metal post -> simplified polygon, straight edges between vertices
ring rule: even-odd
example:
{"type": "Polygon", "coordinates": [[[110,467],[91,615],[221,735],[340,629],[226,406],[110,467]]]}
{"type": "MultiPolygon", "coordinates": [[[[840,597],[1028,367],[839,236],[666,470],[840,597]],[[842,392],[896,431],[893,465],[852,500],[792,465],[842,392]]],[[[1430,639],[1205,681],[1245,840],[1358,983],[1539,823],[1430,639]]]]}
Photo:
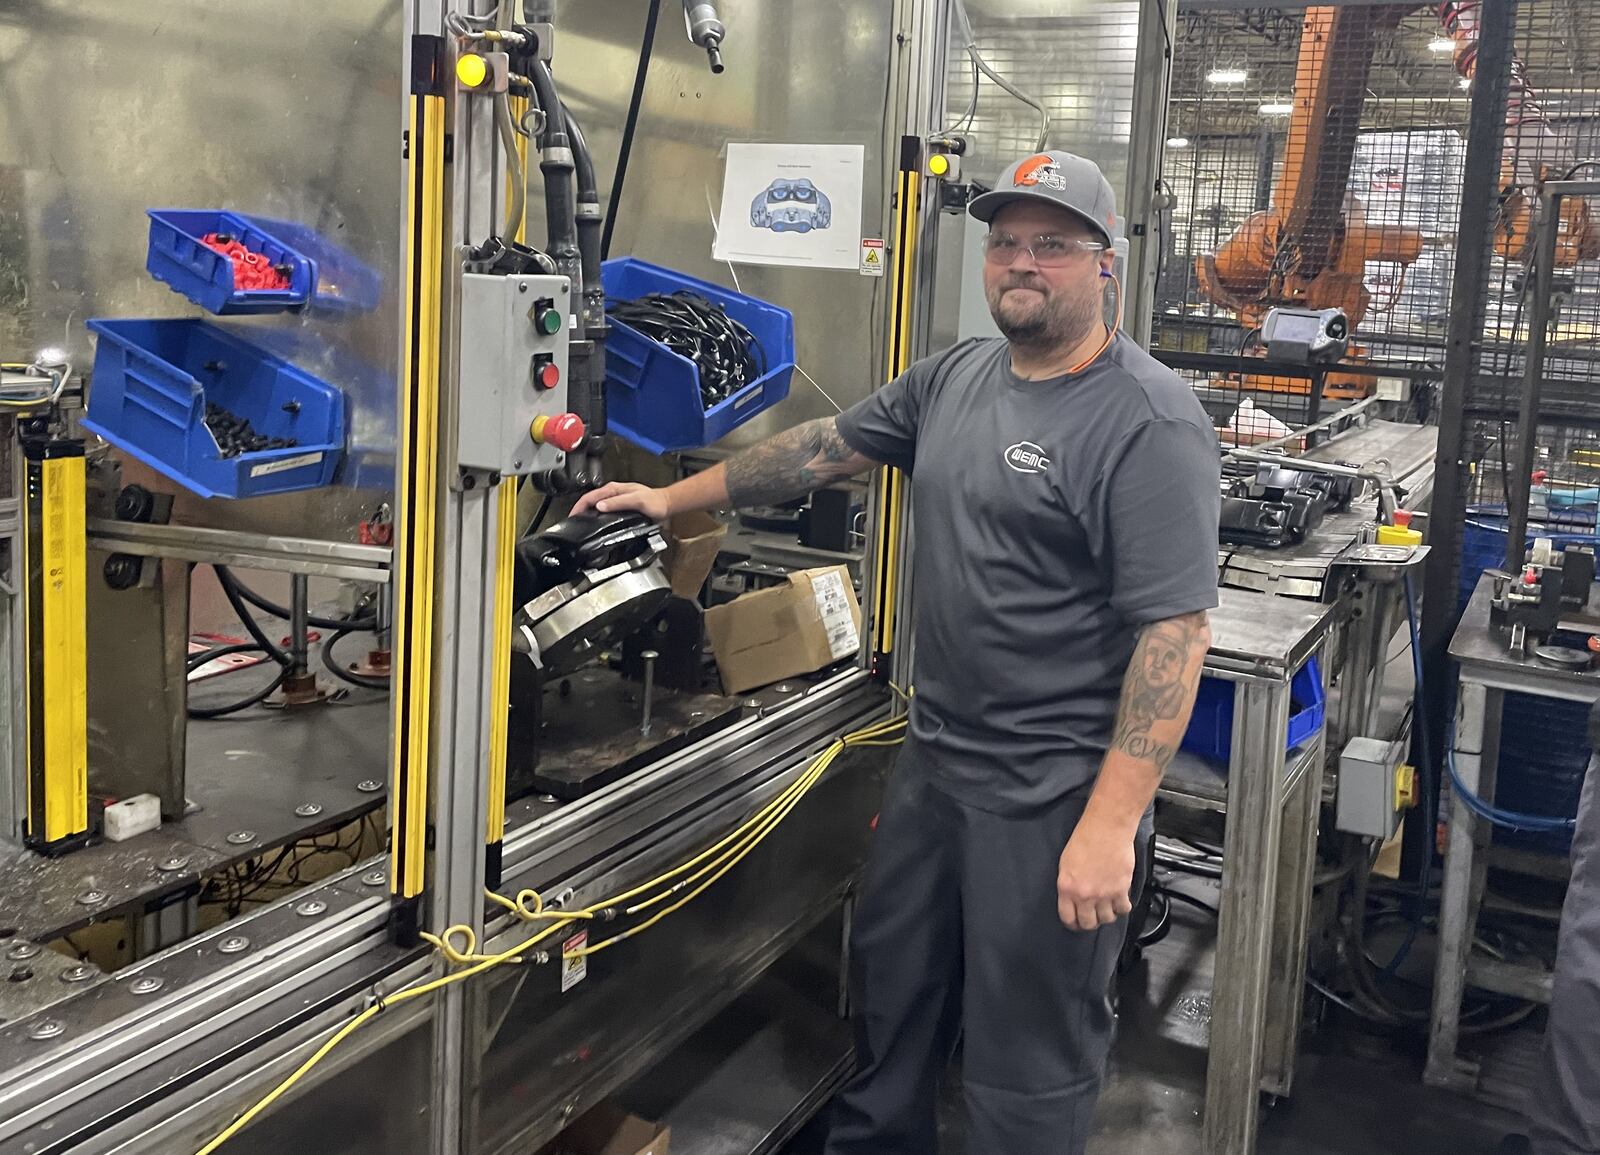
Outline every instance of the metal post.
{"type": "MultiPolygon", "coordinates": [[[[466,926],[483,942],[491,713],[506,706],[491,699],[494,639],[502,626],[495,615],[498,551],[497,487],[487,474],[458,473],[452,464],[459,384],[459,250],[498,232],[506,189],[506,164],[495,138],[492,105],[481,97],[458,97],[448,83],[435,89],[443,98],[441,115],[452,147],[444,173],[441,267],[429,271],[439,294],[438,429],[433,450],[438,479],[430,507],[435,545],[431,571],[431,752],[427,819],[431,841],[423,922],[437,934],[452,925],[466,926]]],[[[431,1153],[448,1155],[479,1149],[479,1075],[487,1025],[483,984],[465,983],[447,987],[437,995],[434,1033],[431,1153]]],[[[446,10],[484,16],[496,11],[494,0],[409,0],[410,31],[421,38],[442,36],[446,10]]],[[[456,55],[453,38],[446,37],[441,71],[448,76],[456,55]]],[[[414,642],[397,617],[395,642],[414,642]]]]}
{"type": "Polygon", "coordinates": [[[291,575],[290,620],[290,675],[304,675],[308,668],[309,630],[309,609],[308,576],[298,573],[291,575]]]}
{"type": "Polygon", "coordinates": [[[1515,571],[1524,563],[1533,467],[1537,448],[1537,429],[1544,368],[1544,356],[1551,316],[1554,264],[1559,236],[1562,195],[1545,190],[1538,199],[1539,216],[1535,258],[1533,296],[1529,310],[1529,334],[1524,356],[1523,386],[1519,407],[1517,455],[1511,478],[1512,490],[1507,496],[1508,514],[1506,568],[1515,571]]]}
{"type": "Polygon", "coordinates": [[[1160,211],[1155,208],[1168,122],[1168,102],[1172,64],[1171,54],[1172,26],[1177,7],[1176,3],[1143,3],[1140,8],[1133,86],[1132,127],[1125,205],[1129,251],[1124,279],[1124,328],[1141,347],[1149,346],[1153,326],[1156,278],[1167,239],[1159,227],[1160,211]]]}
{"type": "MultiPolygon", "coordinates": [[[[1325,725],[1315,739],[1315,750],[1308,756],[1307,768],[1292,797],[1286,800],[1278,860],[1276,897],[1272,909],[1272,936],[1263,1057],[1262,1090],[1280,1097],[1292,1093],[1305,1000],[1305,984],[1319,817],[1321,812],[1328,731],[1325,725]]],[[[1321,660],[1324,689],[1330,674],[1324,650],[1321,660]]]]}
{"type": "MultiPolygon", "coordinates": [[[[1439,410],[1438,444],[1428,537],[1431,549],[1424,577],[1421,635],[1426,682],[1426,718],[1433,751],[1443,750],[1453,677],[1447,648],[1457,620],[1457,588],[1466,496],[1462,485],[1467,463],[1464,408],[1476,377],[1489,266],[1492,224],[1495,215],[1518,0],[1482,0],[1479,12],[1480,29],[1463,176],[1464,194],[1456,236],[1458,241],[1439,410]]],[[[1404,872],[1415,875],[1423,853],[1431,854],[1435,815],[1419,814],[1405,825],[1404,872]]]]}
{"type": "Polygon", "coordinates": [[[1235,722],[1229,766],[1229,788],[1213,1003],[1221,1011],[1212,1019],[1202,1140],[1203,1155],[1253,1155],[1259,1119],[1259,1092],[1266,1059],[1266,1028],[1274,919],[1267,914],[1276,908],[1284,813],[1283,800],[1290,683],[1284,681],[1246,681],[1235,687],[1235,722]]]}
{"type": "MultiPolygon", "coordinates": [[[[1451,835],[1446,858],[1440,905],[1438,946],[1428,1052],[1423,1080],[1430,1085],[1469,1092],[1476,1088],[1478,1065],[1459,1056],[1460,1014],[1476,920],[1473,897],[1475,877],[1479,869],[1479,847],[1488,832],[1458,795],[1453,799],[1450,814],[1451,835]]],[[[1492,800],[1499,741],[1499,720],[1504,693],[1464,679],[1460,685],[1454,756],[1457,775],[1466,789],[1492,800]]]]}

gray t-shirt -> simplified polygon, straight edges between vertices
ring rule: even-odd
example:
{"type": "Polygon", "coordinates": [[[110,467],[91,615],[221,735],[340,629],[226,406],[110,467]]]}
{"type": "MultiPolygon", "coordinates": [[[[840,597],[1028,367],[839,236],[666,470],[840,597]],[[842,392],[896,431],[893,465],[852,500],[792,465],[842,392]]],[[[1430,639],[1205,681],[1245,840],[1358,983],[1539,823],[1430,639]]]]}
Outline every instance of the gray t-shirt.
{"type": "Polygon", "coordinates": [[[960,800],[985,810],[1015,814],[1050,804],[1094,779],[1112,732],[1122,682],[1141,625],[1216,606],[1220,460],[1216,432],[1189,386],[1120,333],[1105,353],[1078,374],[1029,382],[1012,373],[1007,343],[998,339],[968,340],[921,362],[837,419],[840,434],[854,450],[911,474],[915,548],[914,696],[909,759],[960,800]]]}

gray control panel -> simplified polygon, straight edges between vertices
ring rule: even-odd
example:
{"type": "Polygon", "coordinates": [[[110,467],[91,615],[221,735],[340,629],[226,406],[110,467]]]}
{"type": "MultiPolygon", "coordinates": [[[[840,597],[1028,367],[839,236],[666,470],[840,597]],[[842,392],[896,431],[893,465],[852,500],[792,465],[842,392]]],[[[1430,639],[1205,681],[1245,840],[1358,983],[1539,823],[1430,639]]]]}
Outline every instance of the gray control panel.
{"type": "Polygon", "coordinates": [[[568,358],[572,312],[569,280],[561,276],[467,273],[462,276],[459,411],[457,425],[457,462],[461,467],[521,476],[558,467],[566,457],[558,442],[570,440],[575,430],[568,409],[568,358]],[[537,423],[554,442],[537,443],[533,429],[537,423]]]}

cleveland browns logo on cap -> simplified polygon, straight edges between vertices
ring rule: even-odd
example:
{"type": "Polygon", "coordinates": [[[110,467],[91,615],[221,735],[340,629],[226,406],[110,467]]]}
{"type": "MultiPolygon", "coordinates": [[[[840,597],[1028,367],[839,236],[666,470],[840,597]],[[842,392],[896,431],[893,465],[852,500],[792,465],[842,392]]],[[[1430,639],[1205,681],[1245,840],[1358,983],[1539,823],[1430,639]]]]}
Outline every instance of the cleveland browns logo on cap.
{"type": "Polygon", "coordinates": [[[1048,154],[1040,154],[1029,158],[1019,164],[1013,181],[1014,187],[1024,187],[1040,185],[1060,191],[1066,188],[1066,180],[1059,170],[1055,159],[1048,154]]]}

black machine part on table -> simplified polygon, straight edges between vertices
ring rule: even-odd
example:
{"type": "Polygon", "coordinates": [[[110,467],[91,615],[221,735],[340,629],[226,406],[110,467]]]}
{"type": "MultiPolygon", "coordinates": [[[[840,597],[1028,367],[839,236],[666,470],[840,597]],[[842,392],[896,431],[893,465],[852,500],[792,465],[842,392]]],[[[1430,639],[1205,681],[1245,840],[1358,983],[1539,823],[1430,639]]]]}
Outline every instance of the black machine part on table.
{"type": "Polygon", "coordinates": [[[1282,463],[1258,461],[1230,462],[1224,471],[1219,536],[1224,543],[1279,547],[1304,540],[1321,522],[1326,513],[1347,510],[1357,494],[1358,484],[1356,478],[1294,468],[1291,458],[1282,463]]]}
{"type": "Polygon", "coordinates": [[[801,516],[798,529],[799,540],[805,547],[844,553],[852,550],[855,515],[859,504],[857,492],[849,488],[833,487],[815,491],[801,516]]]}
{"type": "Polygon", "coordinates": [[[659,560],[666,547],[659,527],[638,513],[585,515],[569,518],[520,542],[517,548],[516,599],[519,607],[513,618],[514,644],[547,678],[575,669],[649,620],[670,595],[670,584],[659,560]]]}
{"type": "Polygon", "coordinates": [[[738,719],[741,699],[722,696],[708,678],[703,651],[703,616],[700,607],[689,599],[668,598],[654,617],[620,642],[621,657],[610,666],[596,662],[562,677],[550,677],[529,662],[515,662],[512,669],[508,754],[508,795],[514,797],[536,790],[566,801],[582,797],[738,719]],[[651,725],[641,726],[642,710],[650,710],[651,725]],[[655,686],[645,687],[647,665],[655,686]],[[654,697],[649,707],[642,704],[644,697],[654,697]]]}
{"type": "Polygon", "coordinates": [[[1495,580],[1490,610],[1490,627],[1507,634],[1512,652],[1526,653],[1557,630],[1563,617],[1586,615],[1596,575],[1596,558],[1592,549],[1569,545],[1558,553],[1547,539],[1538,539],[1528,555],[1528,563],[1520,575],[1503,570],[1486,571],[1495,580]]]}

